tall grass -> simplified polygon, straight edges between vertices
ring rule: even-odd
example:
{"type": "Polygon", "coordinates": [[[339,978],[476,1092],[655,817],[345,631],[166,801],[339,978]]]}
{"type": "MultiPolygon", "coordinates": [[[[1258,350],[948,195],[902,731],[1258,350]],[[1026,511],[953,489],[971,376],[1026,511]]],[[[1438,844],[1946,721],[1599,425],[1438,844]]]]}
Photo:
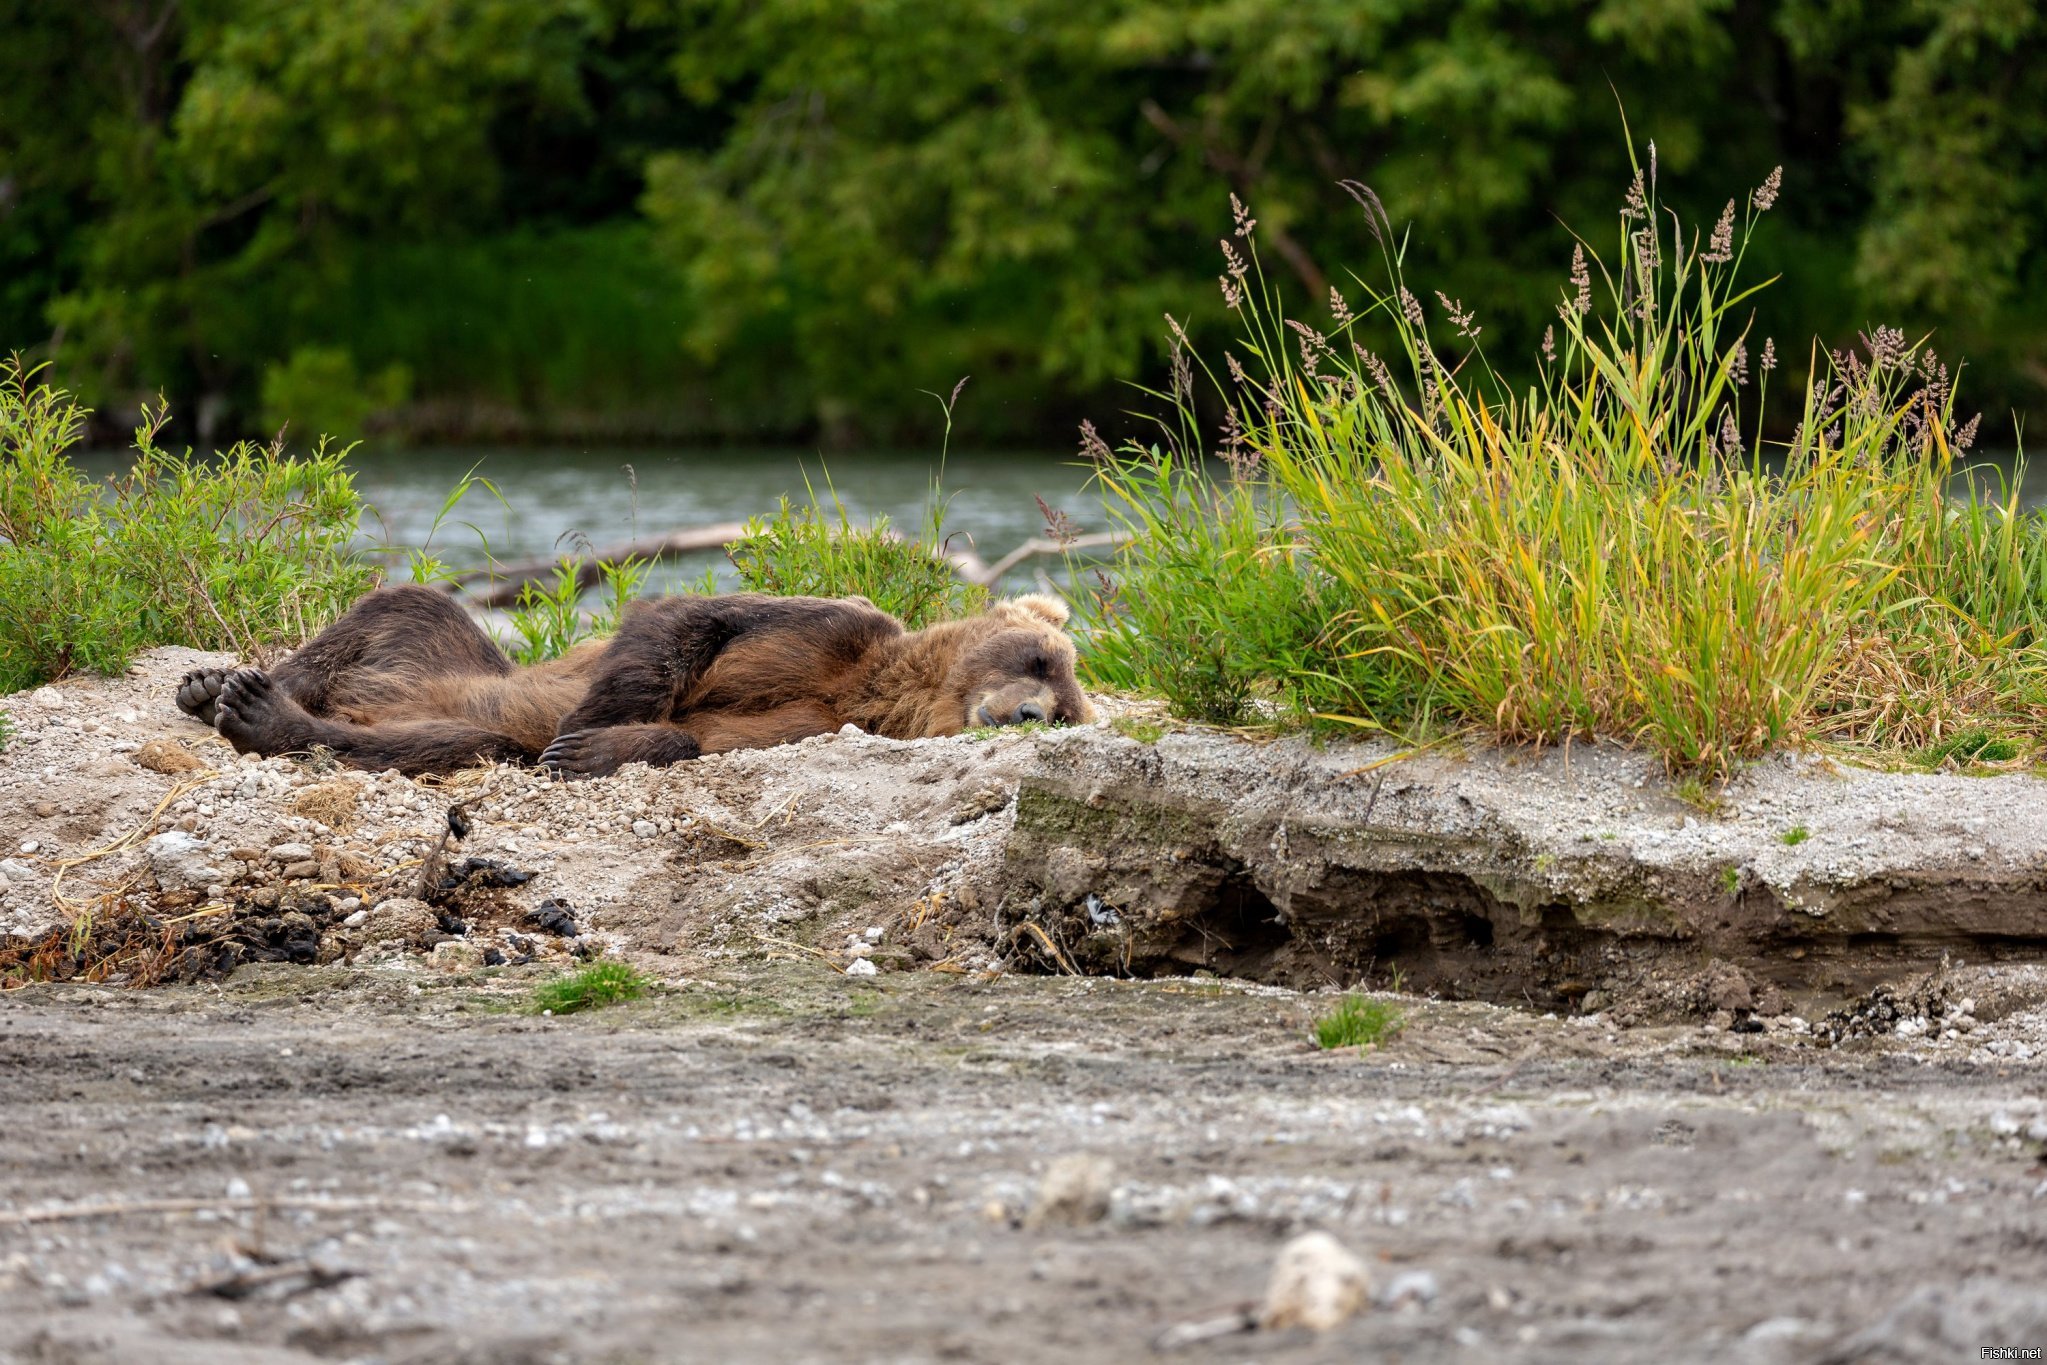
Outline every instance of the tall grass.
{"type": "Polygon", "coordinates": [[[2041,625],[2047,602],[2047,536],[2010,489],[1949,501],[1950,473],[1975,428],[1955,423],[1952,376],[1927,345],[1879,327],[1854,352],[1813,353],[1795,435],[1781,444],[1762,441],[1762,376],[1779,363],[1774,340],[1749,336],[1741,259],[1779,189],[1776,172],[1706,232],[1685,229],[1658,201],[1653,150],[1637,171],[1609,246],[1580,239],[1534,381],[1517,386],[1487,359],[1473,313],[1443,295],[1426,305],[1404,280],[1405,245],[1368,188],[1350,185],[1381,246],[1381,284],[1356,279],[1356,305],[1335,289],[1315,326],[1286,316],[1257,264],[1255,222],[1240,204],[1220,284],[1244,326],[1202,403],[1181,333],[1158,443],[1114,452],[1088,434],[1111,505],[1136,538],[1095,594],[1089,669],[1098,682],[1158,689],[1186,713],[1219,722],[1248,718],[1256,702],[1314,721],[1414,736],[1452,726],[1517,741],[1608,735],[1653,748],[1674,768],[1716,773],[1785,741],[1825,736],[1915,748],[1964,723],[2033,724],[2043,715],[2041,625]],[[1220,408],[1220,435],[1205,440],[1197,412],[1220,408]]]}
{"type": "Polygon", "coordinates": [[[361,508],[339,451],[323,446],[295,460],[276,450],[243,445],[209,459],[166,452],[155,444],[166,414],[160,409],[144,413],[128,472],[99,485],[81,474],[66,453],[80,438],[84,414],[65,392],[43,384],[18,360],[0,361],[0,694],[76,671],[118,672],[139,649],[162,643],[235,650],[256,658],[267,644],[303,641],[374,583],[374,572],[351,547],[361,508]]]}

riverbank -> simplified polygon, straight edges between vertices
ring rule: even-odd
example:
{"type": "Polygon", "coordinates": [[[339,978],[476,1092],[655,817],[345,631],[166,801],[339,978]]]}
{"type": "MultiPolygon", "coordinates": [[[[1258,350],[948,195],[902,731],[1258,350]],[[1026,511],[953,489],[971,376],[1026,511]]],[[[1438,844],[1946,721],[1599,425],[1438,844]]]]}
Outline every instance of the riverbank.
{"type": "Polygon", "coordinates": [[[122,678],[79,677],[0,701],[16,733],[0,756],[1,934],[43,943],[46,982],[0,993],[0,1079],[13,1097],[0,1202],[0,1309],[21,1328],[0,1358],[606,1360],[678,1350],[724,1359],[1127,1359],[1165,1341],[1190,1359],[1609,1355],[1772,1361],[1922,1359],[2047,1330],[2035,1216],[2047,1139],[2047,923],[2038,901],[2047,827],[2037,778],[1873,773],[1785,757],[1748,768],[1710,813],[1681,802],[1649,759],[1613,748],[1422,755],[1176,728],[1148,707],[1105,697],[1100,726],[905,743],[845,735],[569,786],[495,769],[436,784],[232,755],[170,703],[178,675],[221,656],[158,648],[122,678]],[[1325,1338],[1245,1327],[1285,1239],[1327,1230],[1367,1261],[1375,1305],[1325,1338]],[[642,1001],[568,1019],[523,1012],[535,984],[597,957],[625,957],[659,983],[642,1001]],[[1397,1019],[1375,1047],[1318,1051],[1312,1026],[1361,982],[1397,1019]],[[1085,1156],[1098,1189],[1074,1221],[1034,1214],[1058,1159],[1085,1156]],[[456,803],[470,832],[427,873],[456,803]]]}

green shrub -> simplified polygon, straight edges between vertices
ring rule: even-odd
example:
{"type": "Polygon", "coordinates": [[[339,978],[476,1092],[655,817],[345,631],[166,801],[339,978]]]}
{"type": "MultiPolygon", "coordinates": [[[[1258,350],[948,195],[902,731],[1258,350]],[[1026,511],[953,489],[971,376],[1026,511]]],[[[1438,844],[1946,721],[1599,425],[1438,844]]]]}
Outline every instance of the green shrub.
{"type": "Polygon", "coordinates": [[[1093,449],[1110,503],[1134,537],[1089,604],[1089,673],[1100,682],[1151,689],[1194,718],[1236,720],[1262,692],[1287,715],[1420,737],[1454,727],[1521,742],[1608,735],[1650,747],[1672,767],[1712,778],[1784,741],[1817,736],[1913,748],[1977,715],[2047,717],[2047,530],[2011,493],[1949,503],[1949,476],[1975,425],[1956,422],[1952,376],[1926,345],[1877,327],[1859,351],[1814,357],[1795,435],[1766,451],[1760,378],[1778,363],[1775,342],[1747,334],[1751,295],[1738,276],[1755,225],[1777,196],[1775,176],[1707,231],[1677,231],[1657,200],[1653,164],[1637,172],[1609,255],[1581,241],[1532,385],[1518,389],[1489,363],[1472,313],[1442,294],[1426,305],[1404,282],[1403,244],[1370,190],[1352,187],[1382,248],[1385,280],[1355,307],[1335,289],[1317,326],[1286,316],[1259,269],[1249,213],[1226,248],[1222,292],[1244,327],[1220,374],[1202,367],[1224,413],[1219,436],[1206,440],[1196,417],[1194,363],[1178,350],[1161,444],[1093,449]]]}
{"type": "Polygon", "coordinates": [[[324,433],[332,437],[353,438],[363,435],[374,418],[401,405],[409,395],[412,377],[404,365],[393,364],[368,377],[361,375],[350,352],[340,347],[307,346],[295,350],[285,362],[266,367],[261,384],[262,424],[267,432],[324,433]]]}
{"type": "Polygon", "coordinates": [[[75,671],[118,672],[142,648],[164,644],[231,650],[256,658],[267,643],[295,643],[308,637],[373,584],[374,574],[352,547],[361,507],[340,452],[322,445],[302,460],[245,444],[209,459],[165,453],[154,443],[167,414],[161,408],[144,414],[129,470],[100,486],[83,476],[65,455],[81,433],[83,413],[64,392],[39,384],[19,360],[0,365],[0,692],[14,691],[75,671]]]}

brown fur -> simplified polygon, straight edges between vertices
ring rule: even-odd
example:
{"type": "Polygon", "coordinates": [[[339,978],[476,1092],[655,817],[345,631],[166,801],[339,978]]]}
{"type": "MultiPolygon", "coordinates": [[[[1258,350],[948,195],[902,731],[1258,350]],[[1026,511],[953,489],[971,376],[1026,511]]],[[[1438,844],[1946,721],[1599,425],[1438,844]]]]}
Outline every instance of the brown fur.
{"type": "Polygon", "coordinates": [[[240,751],[267,754],[325,748],[357,767],[443,773],[481,761],[538,761],[567,775],[600,776],[634,760],[660,765],[733,749],[764,747],[836,730],[846,724],[896,738],[948,735],[978,725],[1086,721],[1093,713],[1076,682],[1064,604],[1036,595],[1003,602],[978,616],[912,633],[864,600],[749,596],[660,598],[634,604],[613,640],[585,645],[550,663],[520,670],[444,595],[407,585],[373,593],[273,673],[199,671],[180,684],[179,706],[218,727],[240,751]]]}

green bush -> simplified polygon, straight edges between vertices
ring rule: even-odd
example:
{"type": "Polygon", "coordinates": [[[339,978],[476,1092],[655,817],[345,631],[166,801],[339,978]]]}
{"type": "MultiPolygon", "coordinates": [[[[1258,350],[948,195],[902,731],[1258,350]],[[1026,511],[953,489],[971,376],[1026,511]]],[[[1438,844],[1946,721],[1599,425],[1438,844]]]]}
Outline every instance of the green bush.
{"type": "Polygon", "coordinates": [[[1253,221],[1241,207],[1220,284],[1244,331],[1211,383],[1224,417],[1219,438],[1206,443],[1196,417],[1194,364],[1178,351],[1162,444],[1095,449],[1102,485],[1134,538],[1094,596],[1088,668],[1099,681],[1153,689],[1196,718],[1234,720],[1260,692],[1294,716],[1417,737],[1449,727],[1521,742],[1608,735],[1651,747],[1671,766],[1713,776],[1786,740],[1823,737],[1909,750],[1987,716],[2047,718],[2047,531],[2011,494],[1949,502],[1950,473],[1975,428],[1956,419],[1952,376],[1927,345],[1876,327],[1858,351],[1815,357],[1793,438],[1765,448],[1760,380],[1778,363],[1775,341],[1749,335],[1751,288],[1739,281],[1752,233],[1778,194],[1775,175],[1706,231],[1677,231],[1657,200],[1654,164],[1637,170],[1610,254],[1582,240],[1541,353],[1540,382],[1518,391],[1489,362],[1472,312],[1439,293],[1427,304],[1404,282],[1404,244],[1369,189],[1353,188],[1384,251],[1385,282],[1355,307],[1336,289],[1316,325],[1286,316],[1258,268],[1253,221]]]}
{"type": "Polygon", "coordinates": [[[245,444],[209,459],[166,453],[155,445],[165,411],[145,412],[129,471],[98,485],[81,474],[66,455],[81,433],[83,413],[64,392],[42,384],[17,360],[0,365],[0,692],[16,691],[74,671],[119,672],[139,649],[164,644],[231,650],[256,658],[267,644],[302,642],[373,584],[374,574],[352,547],[361,507],[340,453],[323,445],[303,460],[245,444]]]}
{"type": "Polygon", "coordinates": [[[410,393],[411,372],[400,363],[387,366],[372,376],[361,375],[350,352],[341,347],[307,346],[294,350],[287,361],[266,367],[261,381],[262,425],[266,432],[323,433],[333,437],[351,438],[363,436],[373,419],[400,406],[410,393]]]}
{"type": "Polygon", "coordinates": [[[936,502],[928,534],[913,540],[894,531],[885,516],[877,516],[869,526],[855,526],[842,503],[832,496],[829,511],[813,495],[808,505],[795,504],[785,496],[775,514],[749,521],[746,538],[729,548],[728,555],[747,590],[778,595],[863,596],[913,629],[980,610],[988,601],[988,590],[959,580],[943,556],[942,505],[936,502]]]}

